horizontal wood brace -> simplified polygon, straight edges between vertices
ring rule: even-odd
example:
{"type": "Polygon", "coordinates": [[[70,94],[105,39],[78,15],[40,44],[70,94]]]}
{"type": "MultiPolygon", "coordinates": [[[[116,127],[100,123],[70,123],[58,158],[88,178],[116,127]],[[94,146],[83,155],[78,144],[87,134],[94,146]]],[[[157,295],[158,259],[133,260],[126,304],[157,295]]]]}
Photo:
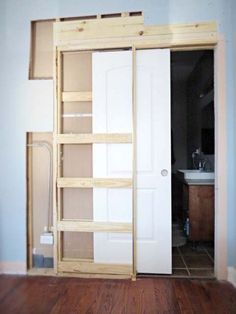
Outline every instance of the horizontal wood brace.
{"type": "Polygon", "coordinates": [[[92,113],[85,113],[75,112],[73,113],[66,113],[62,114],[62,117],[65,118],[91,118],[93,116],[92,113]]]}
{"type": "Polygon", "coordinates": [[[108,232],[127,233],[131,233],[132,231],[132,224],[130,223],[106,222],[83,221],[79,220],[61,220],[63,221],[58,221],[57,226],[57,230],[60,231],[81,232],[108,232]]]}
{"type": "Polygon", "coordinates": [[[58,178],[57,181],[57,187],[60,188],[132,188],[132,179],[126,178],[58,178]]]}
{"type": "Polygon", "coordinates": [[[132,273],[132,266],[127,264],[107,264],[95,263],[79,262],[75,262],[59,261],[58,264],[58,271],[61,272],[79,273],[100,274],[112,274],[131,275],[132,273]]]}
{"type": "MultiPolygon", "coordinates": [[[[143,25],[144,23],[144,18],[143,14],[138,16],[128,16],[114,17],[102,19],[85,19],[87,18],[80,20],[80,19],[69,21],[62,21],[54,22],[54,32],[64,32],[72,30],[76,27],[91,26],[91,27],[96,28],[102,25],[110,26],[111,25],[134,25],[132,24],[139,25],[143,25]]],[[[82,30],[78,29],[76,30],[79,32],[82,30]]]]}
{"type": "Polygon", "coordinates": [[[100,143],[132,143],[132,133],[123,133],[125,134],[119,133],[109,133],[99,133],[91,134],[87,133],[89,134],[58,134],[56,138],[56,140],[58,144],[79,144],[100,143]]]}
{"type": "Polygon", "coordinates": [[[90,91],[86,92],[62,92],[62,101],[65,102],[88,102],[92,101],[92,92],[90,91]]]}

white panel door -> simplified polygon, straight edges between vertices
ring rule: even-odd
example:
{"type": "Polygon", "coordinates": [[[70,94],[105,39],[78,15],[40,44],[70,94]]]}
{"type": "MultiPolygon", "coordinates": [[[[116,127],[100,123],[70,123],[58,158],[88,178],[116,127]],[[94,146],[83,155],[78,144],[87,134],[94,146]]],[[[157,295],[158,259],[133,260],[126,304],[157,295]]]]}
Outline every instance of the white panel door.
{"type": "Polygon", "coordinates": [[[170,117],[170,51],[166,49],[161,50],[143,50],[137,51],[137,160],[137,271],[140,273],[146,273],[171,274],[171,166],[170,117]]]}
{"type": "MultiPolygon", "coordinates": [[[[122,52],[99,52],[93,54],[93,133],[132,133],[132,54],[129,50],[122,52]]],[[[101,178],[131,178],[132,174],[132,144],[95,144],[93,147],[93,176],[101,178]]],[[[94,220],[98,221],[125,222],[132,223],[132,189],[93,189],[93,198],[94,220]]],[[[94,261],[98,263],[109,263],[132,264],[132,239],[131,234],[111,233],[94,233],[94,261]]]]}
{"type": "MultiPolygon", "coordinates": [[[[137,270],[141,273],[171,273],[171,173],[170,150],[170,50],[138,50],[137,55],[137,270]]],[[[106,52],[93,54],[93,133],[111,132],[115,133],[132,132],[132,54],[129,50],[124,52],[106,52]]],[[[95,144],[93,150],[93,177],[131,177],[132,161],[132,144],[95,144]]],[[[131,190],[125,189],[94,189],[94,221],[109,221],[132,222],[132,197],[131,190]]],[[[115,263],[132,263],[132,245],[131,236],[127,234],[118,234],[94,233],[94,262],[115,263]]]]}

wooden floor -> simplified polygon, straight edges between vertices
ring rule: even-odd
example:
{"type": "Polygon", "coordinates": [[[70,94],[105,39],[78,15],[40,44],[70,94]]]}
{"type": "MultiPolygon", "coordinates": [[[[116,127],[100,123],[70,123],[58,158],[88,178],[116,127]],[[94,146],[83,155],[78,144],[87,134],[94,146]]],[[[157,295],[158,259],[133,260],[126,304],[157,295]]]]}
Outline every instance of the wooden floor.
{"type": "Polygon", "coordinates": [[[35,314],[40,313],[81,313],[145,313],[149,314],[154,313],[195,313],[199,314],[208,313],[218,313],[227,314],[236,313],[236,289],[228,283],[211,280],[170,279],[166,278],[145,278],[139,279],[135,282],[127,280],[110,280],[68,278],[50,277],[20,276],[0,275],[0,314],[21,313],[31,313],[35,314]]]}

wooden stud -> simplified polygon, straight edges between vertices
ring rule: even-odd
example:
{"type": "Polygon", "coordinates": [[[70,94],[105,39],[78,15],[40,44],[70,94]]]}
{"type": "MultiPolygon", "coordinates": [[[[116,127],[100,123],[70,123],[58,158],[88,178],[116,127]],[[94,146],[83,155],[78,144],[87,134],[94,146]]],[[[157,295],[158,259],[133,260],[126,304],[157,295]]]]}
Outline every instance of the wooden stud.
{"type": "Polygon", "coordinates": [[[130,275],[132,271],[132,269],[131,265],[121,264],[103,264],[97,263],[77,262],[59,262],[59,271],[64,272],[86,273],[95,274],[115,274],[126,275],[130,275]]]}
{"type": "Polygon", "coordinates": [[[133,260],[132,266],[133,272],[132,277],[136,277],[137,268],[136,263],[137,256],[136,251],[136,243],[137,235],[136,230],[137,218],[136,214],[137,202],[137,186],[136,188],[137,182],[136,184],[137,178],[137,158],[136,139],[137,119],[136,115],[137,111],[136,106],[136,86],[137,74],[136,55],[136,51],[135,47],[132,47],[132,114],[133,136],[133,163],[132,168],[133,166],[132,177],[133,186],[132,189],[132,238],[133,250],[132,254],[133,260]]]}
{"type": "Polygon", "coordinates": [[[54,241],[53,248],[54,268],[54,272],[57,273],[58,271],[57,267],[58,263],[57,264],[58,258],[57,250],[58,242],[58,238],[57,236],[58,234],[56,226],[57,224],[57,174],[58,170],[57,163],[57,146],[58,146],[55,140],[55,137],[57,133],[58,127],[58,109],[57,111],[58,103],[58,56],[57,49],[54,45],[54,68],[53,66],[54,74],[54,121],[53,152],[53,233],[54,241]]]}
{"type": "MultiPolygon", "coordinates": [[[[27,268],[30,269],[33,267],[33,194],[32,183],[33,185],[32,178],[32,151],[32,147],[27,147],[26,145],[26,158],[27,166],[26,164],[27,170],[27,181],[26,179],[27,185],[27,268]]],[[[26,144],[32,144],[32,133],[27,133],[26,144]]]]}
{"type": "Polygon", "coordinates": [[[74,220],[66,220],[58,221],[57,225],[57,229],[60,231],[81,232],[111,232],[124,233],[128,233],[132,232],[132,224],[130,223],[107,222],[102,222],[86,221],[78,220],[72,219],[74,220]]]}
{"type": "Polygon", "coordinates": [[[131,188],[132,186],[132,179],[126,178],[58,178],[57,181],[57,187],[60,188],[131,188]]]}
{"type": "MultiPolygon", "coordinates": [[[[62,64],[63,62],[62,53],[58,51],[58,91],[57,114],[57,133],[61,133],[62,131],[62,98],[63,78],[62,70],[63,66],[62,64]]],[[[63,170],[62,169],[63,165],[62,160],[62,145],[58,144],[60,145],[57,145],[57,171],[58,177],[61,177],[62,175],[63,170]]],[[[59,222],[62,218],[62,193],[61,189],[57,189],[57,219],[59,222]]],[[[59,262],[62,258],[63,246],[62,236],[61,232],[58,232],[58,243],[57,247],[58,251],[58,260],[59,262]]]]}
{"type": "Polygon", "coordinates": [[[58,144],[82,144],[101,143],[132,143],[132,134],[128,133],[124,134],[115,134],[103,133],[91,134],[87,133],[89,134],[59,134],[56,136],[56,140],[58,144]]]}
{"type": "Polygon", "coordinates": [[[92,92],[88,91],[89,92],[63,92],[62,95],[62,101],[65,102],[78,102],[82,101],[84,102],[88,102],[92,101],[92,92]]]}

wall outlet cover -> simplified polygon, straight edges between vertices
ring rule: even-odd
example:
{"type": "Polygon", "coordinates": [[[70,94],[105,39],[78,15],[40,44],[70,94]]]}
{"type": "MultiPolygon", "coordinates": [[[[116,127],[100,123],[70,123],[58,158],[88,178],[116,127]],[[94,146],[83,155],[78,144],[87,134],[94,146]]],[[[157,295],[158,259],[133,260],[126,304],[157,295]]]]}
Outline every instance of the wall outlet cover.
{"type": "Polygon", "coordinates": [[[46,233],[48,232],[43,233],[40,237],[40,243],[42,244],[53,245],[53,234],[50,232],[46,233]]]}

